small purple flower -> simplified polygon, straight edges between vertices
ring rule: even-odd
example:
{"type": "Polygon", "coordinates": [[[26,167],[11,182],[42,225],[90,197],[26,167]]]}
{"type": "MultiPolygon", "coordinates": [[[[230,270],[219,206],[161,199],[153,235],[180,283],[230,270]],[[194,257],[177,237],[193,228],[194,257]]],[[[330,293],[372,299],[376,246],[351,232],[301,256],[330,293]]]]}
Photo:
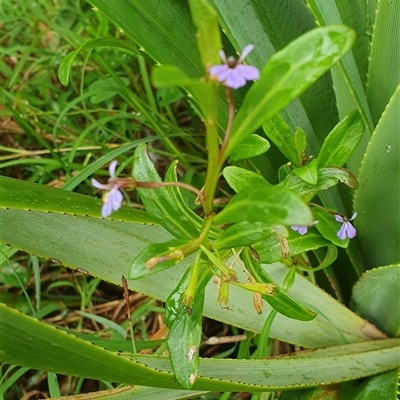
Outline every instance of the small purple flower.
{"type": "Polygon", "coordinates": [[[347,236],[350,240],[356,236],[356,230],[350,222],[354,220],[357,216],[357,212],[355,212],[350,219],[348,219],[339,215],[334,216],[336,221],[342,223],[342,225],[340,229],[337,234],[337,235],[341,240],[345,240],[347,236]]]}
{"type": "Polygon", "coordinates": [[[232,57],[227,58],[223,50],[221,50],[219,54],[223,64],[219,65],[211,66],[209,70],[210,74],[216,77],[219,82],[224,82],[226,86],[235,89],[239,88],[245,85],[246,81],[259,79],[260,73],[256,67],[244,65],[242,63],[247,55],[253,50],[254,46],[252,45],[247,45],[243,50],[238,60],[232,57]]]}
{"type": "Polygon", "coordinates": [[[115,172],[117,164],[117,160],[113,160],[110,164],[109,168],[110,178],[106,185],[100,183],[96,180],[92,178],[91,182],[94,187],[101,190],[109,190],[103,197],[103,203],[101,214],[103,218],[107,218],[114,211],[118,210],[121,206],[123,200],[123,196],[119,189],[121,187],[115,177],[115,172]]]}
{"type": "Polygon", "coordinates": [[[293,231],[297,231],[300,235],[303,235],[307,233],[308,229],[308,227],[306,226],[291,226],[291,228],[293,231]]]}
{"type": "MultiPolygon", "coordinates": [[[[297,231],[300,235],[305,235],[307,233],[308,229],[308,227],[306,226],[291,226],[291,228],[293,231],[297,231]]],[[[314,221],[313,224],[313,226],[319,223],[319,221],[314,221]]]]}

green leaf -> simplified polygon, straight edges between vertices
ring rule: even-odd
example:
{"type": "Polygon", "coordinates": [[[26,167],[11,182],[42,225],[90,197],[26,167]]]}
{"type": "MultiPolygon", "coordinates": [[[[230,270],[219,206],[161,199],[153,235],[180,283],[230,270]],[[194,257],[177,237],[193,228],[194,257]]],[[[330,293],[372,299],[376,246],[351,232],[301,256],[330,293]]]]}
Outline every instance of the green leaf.
{"type": "Polygon", "coordinates": [[[297,97],[333,66],[345,53],[349,51],[354,41],[355,36],[354,32],[345,26],[337,25],[324,28],[318,28],[307,33],[294,41],[282,50],[273,55],[261,73],[261,77],[251,88],[245,98],[233,124],[230,141],[227,148],[228,154],[242,141],[270,118],[280,111],[292,100],[297,97]]]}
{"type": "Polygon", "coordinates": [[[230,161],[236,161],[253,157],[266,153],[270,147],[269,142],[265,139],[256,134],[252,134],[252,135],[248,137],[235,148],[230,157],[230,161]]]}
{"type": "Polygon", "coordinates": [[[359,213],[355,224],[358,231],[367,269],[381,265],[387,265],[398,262],[399,258],[400,228],[400,215],[399,211],[400,195],[398,188],[400,180],[400,143],[399,139],[400,113],[400,84],[381,118],[372,136],[363,159],[359,175],[359,179],[363,186],[355,193],[354,202],[354,210],[359,213]]]}
{"type": "Polygon", "coordinates": [[[398,296],[400,292],[400,264],[376,268],[363,274],[353,289],[351,300],[351,307],[361,316],[365,318],[390,336],[395,337],[400,336],[400,305],[398,296]]]}
{"type": "MultiPolygon", "coordinates": [[[[198,236],[198,230],[191,220],[187,220],[186,216],[182,214],[171,193],[166,187],[155,189],[137,189],[138,192],[147,212],[158,222],[174,235],[178,238],[194,238],[198,236]]],[[[148,155],[145,145],[141,145],[136,148],[134,159],[132,175],[134,179],[138,181],[151,182],[162,182],[154,165],[148,155]]]]}
{"type": "MultiPolygon", "coordinates": [[[[365,66],[360,68],[362,71],[361,75],[353,54],[349,52],[339,61],[338,66],[332,69],[332,74],[335,91],[336,99],[340,117],[342,118],[350,112],[357,108],[359,110],[368,132],[372,132],[373,128],[373,124],[365,93],[364,89],[365,77],[365,66]]],[[[363,36],[369,28],[368,23],[362,15],[355,19],[355,23],[350,24],[348,18],[343,22],[342,16],[352,14],[353,18],[357,15],[351,12],[354,11],[355,1],[348,4],[339,3],[334,0],[306,0],[307,4],[315,19],[320,26],[329,26],[332,24],[343,24],[354,27],[358,34],[358,40],[363,41],[363,36]],[[362,19],[364,24],[358,25],[362,19]]],[[[368,44],[364,42],[360,53],[360,46],[358,52],[363,57],[367,56],[368,44]]],[[[360,62],[367,63],[365,59],[360,62]]]]}
{"type": "MultiPolygon", "coordinates": [[[[181,214],[184,217],[194,226],[195,226],[200,233],[203,223],[203,219],[199,216],[192,210],[188,207],[181,193],[180,188],[176,187],[167,187],[166,189],[169,193],[174,202],[176,208],[181,214]]],[[[165,182],[178,182],[177,174],[176,170],[177,170],[178,161],[176,160],[171,163],[167,170],[165,177],[165,182]]],[[[212,225],[209,233],[210,237],[215,238],[221,234],[221,230],[212,225]]]]}
{"type": "Polygon", "coordinates": [[[191,388],[197,377],[199,365],[199,351],[202,334],[202,318],[205,290],[206,285],[211,277],[211,273],[207,268],[207,264],[202,262],[202,267],[199,274],[200,278],[193,301],[190,305],[190,310],[184,303],[184,297],[188,284],[191,271],[190,269],[185,273],[178,285],[168,298],[166,302],[166,321],[170,331],[168,335],[167,344],[172,367],[175,373],[176,378],[181,385],[186,388],[191,388]]]}
{"type": "MultiPolygon", "coordinates": [[[[56,373],[129,384],[148,385],[176,389],[180,387],[174,379],[173,372],[168,358],[130,354],[128,358],[108,351],[44,323],[27,316],[0,304],[1,313],[0,328],[2,332],[0,347],[1,360],[6,363],[27,366],[32,369],[45,370],[56,373]],[[77,359],[80,362],[70,362],[77,359]]],[[[225,391],[255,391],[278,390],[292,386],[305,387],[322,383],[331,383],[354,379],[360,376],[368,376],[392,368],[398,367],[398,338],[333,347],[325,350],[301,353],[294,357],[285,357],[269,360],[229,360],[201,359],[198,377],[193,387],[196,390],[225,391]],[[289,370],[302,372],[289,374],[284,372],[289,370]]]]}
{"type": "Polygon", "coordinates": [[[253,257],[249,248],[244,248],[240,256],[244,263],[247,269],[258,284],[259,283],[269,283],[275,285],[273,295],[262,295],[262,298],[268,302],[275,310],[289,318],[304,321],[309,321],[315,318],[317,314],[301,305],[300,303],[291,297],[282,289],[277,284],[266,272],[257,261],[253,257]]]}
{"type": "Polygon", "coordinates": [[[26,267],[20,264],[14,262],[10,260],[11,261],[5,261],[3,265],[0,265],[0,283],[8,286],[20,288],[21,282],[24,286],[26,284],[31,276],[31,271],[26,267]]]}
{"type": "Polygon", "coordinates": [[[182,261],[185,256],[181,249],[190,242],[177,239],[168,242],[151,244],[151,245],[142,250],[134,260],[130,268],[129,277],[131,279],[139,279],[152,274],[157,273],[174,265],[182,261]]]}
{"type": "MultiPolygon", "coordinates": [[[[172,389],[166,390],[162,388],[149,387],[134,385],[122,386],[106,390],[101,390],[94,393],[87,394],[91,399],[124,400],[182,400],[189,399],[195,396],[207,395],[208,391],[180,390],[172,389]]],[[[71,400],[66,397],[60,397],[59,398],[55,398],[52,400],[71,400]]]]}
{"type": "Polygon", "coordinates": [[[299,196],[304,196],[316,193],[323,190],[326,190],[340,182],[341,182],[353,189],[358,189],[358,181],[351,172],[343,168],[325,167],[318,169],[318,181],[316,185],[311,185],[298,177],[292,173],[288,174],[284,180],[276,186],[279,187],[289,189],[299,196]]]}
{"type": "Polygon", "coordinates": [[[303,166],[299,168],[294,169],[292,172],[298,177],[302,180],[311,185],[316,185],[318,181],[318,163],[316,159],[314,159],[303,166]]]}
{"type": "Polygon", "coordinates": [[[207,70],[210,66],[215,65],[220,63],[219,56],[218,57],[219,52],[222,48],[219,25],[218,26],[217,14],[207,0],[189,0],[189,4],[193,21],[197,31],[197,44],[204,69],[207,70]]]}
{"type": "Polygon", "coordinates": [[[316,226],[317,230],[321,233],[321,235],[330,241],[338,247],[347,248],[349,243],[350,239],[346,238],[345,240],[340,239],[337,234],[340,229],[342,224],[335,220],[334,216],[318,208],[313,208],[313,214],[316,220],[320,221],[316,226]]]}
{"type": "MultiPolygon", "coordinates": [[[[215,7],[219,13],[221,26],[232,44],[238,52],[245,46],[250,43],[254,45],[255,51],[251,52],[246,59],[249,64],[255,66],[261,70],[273,54],[286,46],[297,37],[316,27],[315,20],[302,1],[291,2],[289,6],[285,6],[286,3],[271,1],[248,0],[243,7],[238,7],[236,3],[229,0],[212,0],[215,7]]],[[[309,146],[312,154],[316,155],[320,147],[320,143],[337,122],[337,114],[335,97],[330,74],[325,74],[296,101],[292,102],[289,106],[282,111],[282,116],[293,130],[300,125],[307,131],[309,146]]]]}
{"type": "MultiPolygon", "coordinates": [[[[99,203],[92,198],[18,180],[22,185],[0,187],[0,219],[7,228],[0,230],[0,238],[1,242],[52,261],[69,268],[85,270],[90,275],[117,285],[121,285],[121,275],[127,276],[133,257],[149,244],[171,240],[172,236],[163,228],[156,224],[147,224],[145,219],[134,223],[124,219],[118,220],[96,218],[70,213],[71,204],[78,211],[81,203],[90,209],[99,209],[99,203]],[[40,187],[43,192],[42,197],[37,190],[30,199],[32,205],[57,209],[60,211],[49,213],[46,209],[28,211],[20,208],[19,199],[29,195],[31,187],[40,187]],[[56,192],[62,195],[53,202],[52,194],[56,192]],[[62,213],[63,206],[67,211],[62,213]]],[[[360,342],[368,339],[372,333],[364,333],[364,320],[337,302],[331,297],[303,277],[298,276],[290,292],[291,296],[300,302],[318,306],[318,311],[329,316],[329,321],[319,316],[314,320],[306,324],[278,316],[271,328],[271,337],[306,347],[318,347],[343,343],[343,336],[350,342],[360,342]]],[[[254,310],[251,296],[235,285],[230,288],[230,307],[236,311],[231,313],[223,312],[217,302],[217,293],[213,285],[208,285],[204,313],[210,318],[254,332],[260,332],[265,319],[254,310]]],[[[141,279],[127,281],[130,289],[164,301],[176,285],[188,266],[188,260],[182,262],[157,274],[141,279]]],[[[266,265],[269,274],[280,286],[288,269],[280,264],[266,265]]],[[[265,315],[272,310],[268,304],[264,304],[265,315]]],[[[244,282],[247,278],[238,271],[238,279],[244,282]]],[[[152,221],[148,216],[146,221],[152,221]]]]}
{"type": "MultiPolygon", "coordinates": [[[[92,217],[102,219],[100,211],[102,205],[102,201],[86,196],[50,187],[16,179],[0,176],[0,183],[1,201],[2,207],[6,207],[11,204],[14,209],[33,211],[41,211],[49,213],[67,214],[86,217],[92,217]]],[[[113,220],[137,222],[150,225],[156,222],[149,215],[142,211],[127,207],[123,207],[111,215],[113,220]]]]}
{"type": "Polygon", "coordinates": [[[186,74],[178,67],[174,65],[163,65],[157,67],[153,69],[152,74],[152,81],[154,85],[159,88],[167,88],[179,86],[184,87],[189,87],[194,86],[205,87],[208,85],[198,79],[192,78],[186,74]]]}
{"type": "Polygon", "coordinates": [[[129,52],[136,55],[140,54],[135,46],[124,41],[113,37],[104,38],[91,40],[83,43],[76,49],[65,56],[59,67],[58,72],[58,77],[60,81],[64,86],[68,85],[70,71],[73,63],[76,57],[81,50],[107,46],[121,49],[129,52]]]}
{"type": "Polygon", "coordinates": [[[292,162],[295,166],[299,166],[299,161],[298,154],[296,150],[295,141],[289,126],[284,119],[278,113],[266,121],[262,126],[265,134],[269,138],[288,160],[292,162]]]}
{"type": "Polygon", "coordinates": [[[400,81],[400,74],[399,70],[400,60],[400,29],[398,29],[400,12],[400,3],[397,1],[378,1],[370,51],[369,58],[369,64],[367,88],[366,93],[374,125],[378,122],[388,103],[400,81]]]}
{"type": "Polygon", "coordinates": [[[213,243],[213,247],[218,250],[246,246],[258,242],[271,235],[271,230],[273,226],[262,221],[252,222],[242,221],[227,228],[213,243]]]}
{"type": "Polygon", "coordinates": [[[393,370],[384,372],[377,375],[366,378],[360,384],[359,381],[354,381],[342,384],[340,391],[342,393],[346,393],[349,400],[398,400],[398,388],[399,372],[398,368],[393,370]]]}
{"type": "Polygon", "coordinates": [[[305,132],[301,128],[297,128],[294,135],[294,141],[295,149],[297,153],[297,160],[296,160],[298,164],[295,163],[295,165],[301,165],[304,157],[307,145],[307,137],[305,132]]]}
{"type": "Polygon", "coordinates": [[[152,75],[152,81],[155,86],[159,88],[169,88],[178,86],[184,88],[187,92],[191,94],[194,99],[198,103],[205,118],[213,118],[216,111],[216,92],[215,85],[207,83],[198,79],[188,77],[179,67],[170,65],[164,65],[154,69],[152,75]]]}
{"type": "MultiPolygon", "coordinates": [[[[338,398],[336,395],[338,392],[339,385],[330,385],[308,389],[294,390],[283,392],[279,395],[278,400],[337,400],[338,398]]],[[[347,400],[349,399],[346,397],[347,400]]]]}
{"type": "Polygon", "coordinates": [[[311,212],[304,202],[302,202],[299,198],[289,191],[275,187],[265,185],[252,188],[252,190],[246,190],[242,191],[233,197],[226,207],[215,217],[214,221],[216,224],[233,223],[244,221],[252,222],[261,221],[268,223],[273,223],[287,225],[311,225],[313,221],[311,212]]]}
{"type": "Polygon", "coordinates": [[[223,175],[230,187],[237,193],[243,190],[247,186],[254,186],[263,185],[270,186],[270,184],[258,173],[234,166],[229,166],[224,168],[223,175]]]}
{"type": "Polygon", "coordinates": [[[185,97],[184,93],[182,93],[182,91],[177,88],[161,88],[157,90],[157,93],[158,103],[160,107],[165,107],[180,100],[185,97]]]}
{"type": "MultiPolygon", "coordinates": [[[[90,100],[92,104],[97,104],[103,101],[109,100],[115,96],[120,92],[120,87],[118,83],[112,78],[103,78],[105,79],[100,79],[94,82],[90,85],[89,90],[98,92],[95,95],[91,96],[90,100]]],[[[129,85],[130,81],[128,78],[121,78],[121,82],[127,86],[129,85]]]]}
{"type": "Polygon", "coordinates": [[[322,146],[318,156],[318,163],[320,167],[331,166],[342,167],[346,162],[358,145],[364,133],[365,126],[357,109],[349,114],[341,121],[335,127],[326,138],[322,146]]]}
{"type": "MultiPolygon", "coordinates": [[[[291,257],[311,250],[315,250],[322,247],[330,246],[332,244],[322,237],[310,231],[305,235],[301,235],[293,231],[289,231],[289,236],[287,240],[289,252],[288,257],[291,257]]],[[[261,262],[269,264],[282,260],[284,258],[282,253],[281,244],[276,236],[272,236],[271,238],[262,241],[253,245],[254,248],[259,254],[261,262]]]]}

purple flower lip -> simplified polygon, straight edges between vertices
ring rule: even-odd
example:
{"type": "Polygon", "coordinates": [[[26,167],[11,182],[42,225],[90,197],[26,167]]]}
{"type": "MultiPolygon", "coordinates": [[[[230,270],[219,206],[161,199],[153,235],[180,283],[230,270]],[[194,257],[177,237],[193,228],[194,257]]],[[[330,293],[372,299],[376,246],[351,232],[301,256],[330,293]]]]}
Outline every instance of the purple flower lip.
{"type": "Polygon", "coordinates": [[[291,226],[291,228],[293,231],[297,231],[300,235],[303,235],[307,233],[308,229],[308,227],[304,226],[291,226]]]}
{"type": "Polygon", "coordinates": [[[337,235],[341,240],[345,240],[347,238],[351,239],[355,237],[357,232],[353,225],[351,223],[357,216],[357,212],[355,212],[350,219],[348,219],[339,215],[334,216],[336,221],[342,223],[342,225],[340,229],[337,234],[337,235]]]}
{"type": "Polygon", "coordinates": [[[211,75],[216,77],[219,82],[225,83],[226,86],[233,89],[237,89],[245,85],[247,81],[259,79],[260,73],[256,67],[244,65],[242,64],[246,56],[253,50],[254,46],[252,44],[245,46],[240,56],[237,60],[232,57],[227,58],[223,50],[219,52],[220,57],[223,64],[212,66],[210,67],[209,71],[211,75]]]}
{"type": "MultiPolygon", "coordinates": [[[[296,226],[291,226],[291,228],[292,230],[297,232],[301,235],[305,235],[308,231],[308,227],[306,226],[298,226],[294,225],[296,226]]],[[[319,223],[317,220],[313,222],[313,226],[319,223]]]]}
{"type": "Polygon", "coordinates": [[[123,200],[123,196],[119,189],[121,187],[115,175],[116,165],[117,167],[117,161],[115,160],[110,163],[109,170],[110,178],[107,184],[100,184],[97,180],[92,178],[91,182],[94,187],[101,190],[105,190],[109,191],[103,196],[103,204],[101,212],[102,217],[106,218],[111,215],[112,211],[117,211],[121,206],[123,200]]]}

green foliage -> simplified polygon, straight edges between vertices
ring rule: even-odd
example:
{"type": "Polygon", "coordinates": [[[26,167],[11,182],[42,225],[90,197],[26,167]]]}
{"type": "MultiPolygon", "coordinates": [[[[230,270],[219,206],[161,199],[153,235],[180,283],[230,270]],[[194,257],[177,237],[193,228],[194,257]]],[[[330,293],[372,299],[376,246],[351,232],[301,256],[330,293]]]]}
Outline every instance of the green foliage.
{"type": "Polygon", "coordinates": [[[232,137],[228,149],[228,153],[236,147],[248,135],[253,132],[271,117],[281,110],[292,100],[298,96],[330,68],[346,53],[350,50],[355,37],[354,32],[343,26],[332,26],[314,30],[304,35],[271,57],[261,74],[260,80],[253,85],[246,97],[232,127],[232,137]]]}
{"type": "Polygon", "coordinates": [[[56,6],[38,1],[13,7],[5,3],[4,59],[1,63],[4,81],[6,140],[1,154],[0,205],[1,232],[0,359],[10,367],[3,368],[1,396],[22,396],[16,383],[28,368],[46,372],[50,396],[62,398],[57,374],[81,377],[72,394],[78,395],[84,378],[99,380],[99,390],[92,398],[187,398],[213,392],[253,392],[253,400],[261,397],[255,392],[282,391],[278,399],[313,399],[346,394],[346,399],[395,399],[399,364],[400,311],[398,307],[400,222],[398,183],[400,179],[398,134],[400,101],[400,33],[395,29],[400,13],[398,2],[337,2],[330,0],[282,1],[249,0],[242,8],[230,0],[150,1],[145,2],[88,0],[93,9],[80,1],[56,6]],[[165,307],[143,304],[131,312],[127,306],[128,322],[96,314],[91,308],[104,301],[103,281],[122,286],[129,303],[129,289],[166,302],[165,307]],[[242,327],[246,340],[210,358],[203,358],[203,315],[230,325],[234,335],[242,327]],[[151,339],[144,321],[152,311],[158,312],[169,330],[167,339],[151,339]],[[271,338],[312,350],[273,358],[271,338]],[[223,49],[229,57],[251,44],[255,47],[244,59],[221,61],[219,51],[223,49]],[[104,186],[102,202],[96,199],[88,178],[95,175],[104,186]],[[338,230],[353,223],[357,237],[340,239],[338,230]],[[55,312],[65,322],[75,309],[67,329],[48,322],[55,312]],[[101,204],[114,201],[111,218],[101,218],[101,204]],[[103,168],[118,158],[118,171],[109,178],[103,168]],[[262,71],[254,83],[247,78],[251,67],[262,71]],[[244,87],[234,91],[228,79],[242,81],[244,87]],[[83,333],[88,322],[105,328],[83,333]],[[227,63],[217,73],[209,74],[210,67],[227,63]],[[112,389],[112,382],[135,386],[112,389]],[[58,76],[63,88],[56,82],[54,65],[58,65],[58,76]],[[15,295],[15,288],[20,286],[25,297],[15,295]],[[148,354],[135,354],[145,348],[148,354]]]}

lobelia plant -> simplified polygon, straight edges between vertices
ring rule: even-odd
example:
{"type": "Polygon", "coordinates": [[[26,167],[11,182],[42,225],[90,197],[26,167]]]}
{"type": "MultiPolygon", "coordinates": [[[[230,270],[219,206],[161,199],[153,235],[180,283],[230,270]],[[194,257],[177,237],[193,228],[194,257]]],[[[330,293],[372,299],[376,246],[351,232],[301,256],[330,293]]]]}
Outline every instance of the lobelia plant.
{"type": "MultiPolygon", "coordinates": [[[[88,1],[116,24],[157,65],[152,72],[152,84],[159,89],[180,88],[203,120],[208,163],[202,189],[178,180],[177,161],[170,163],[162,180],[143,141],[107,153],[99,163],[82,171],[75,181],[82,181],[108,163],[110,178],[105,185],[92,178],[92,186],[105,192],[102,203],[85,196],[1,177],[1,219],[11,228],[1,233],[2,242],[46,258],[56,258],[64,265],[114,283],[127,275],[129,288],[165,301],[168,357],[113,351],[90,343],[90,338],[62,331],[2,304],[1,361],[62,374],[81,376],[132,385],[91,396],[115,398],[185,398],[211,392],[251,392],[254,400],[280,392],[278,399],[359,398],[395,399],[398,378],[400,321],[399,308],[399,190],[394,193],[390,186],[399,182],[399,158],[400,88],[399,83],[400,33],[394,33],[395,47],[385,41],[400,14],[400,3],[379,1],[374,8],[359,0],[347,6],[330,1],[285,2],[250,0],[242,10],[228,0],[190,0],[188,9],[185,2],[88,1]],[[203,314],[258,335],[251,355],[249,346],[237,360],[200,358],[203,314]],[[277,358],[271,357],[270,337],[308,349],[277,358]],[[135,148],[131,177],[118,177],[116,171],[118,156],[135,148]],[[123,206],[123,190],[137,190],[146,212],[123,206]],[[219,187],[226,183],[234,194],[220,211],[215,205],[219,187]],[[187,202],[186,189],[196,194],[195,203],[187,202]],[[36,241],[29,240],[34,225],[36,241]],[[231,54],[241,51],[239,58],[225,56],[231,54]],[[296,27],[287,24],[296,17],[296,27]]],[[[61,82],[66,85],[76,51],[66,57],[58,70],[61,82]]],[[[80,48],[92,48],[105,44],[103,38],[84,43],[80,48]]]]}

